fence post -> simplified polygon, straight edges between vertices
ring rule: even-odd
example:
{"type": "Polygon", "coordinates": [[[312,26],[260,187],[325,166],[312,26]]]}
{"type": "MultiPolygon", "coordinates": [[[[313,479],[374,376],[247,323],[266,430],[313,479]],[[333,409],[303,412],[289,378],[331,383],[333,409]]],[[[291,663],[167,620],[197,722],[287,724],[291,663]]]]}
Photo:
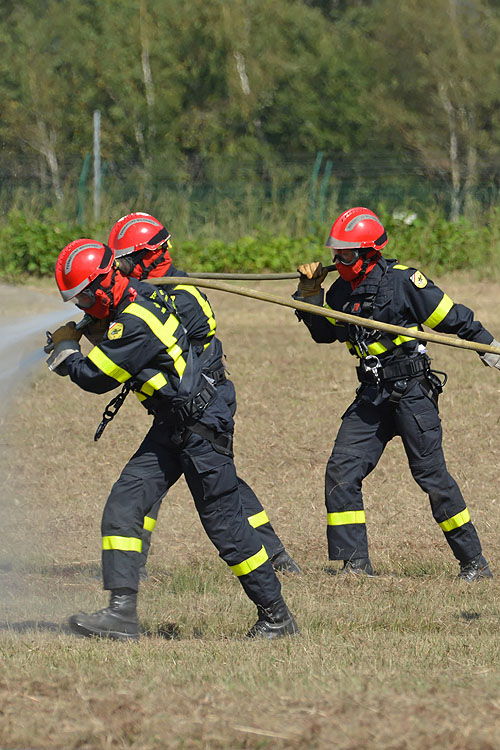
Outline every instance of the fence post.
{"type": "Polygon", "coordinates": [[[78,183],[77,193],[78,199],[78,223],[81,227],[82,223],[83,225],[84,215],[85,183],[89,169],[90,163],[90,154],[87,152],[85,155],[78,183]]]}
{"type": "Polygon", "coordinates": [[[94,220],[98,221],[100,217],[101,187],[101,163],[100,142],[101,138],[100,133],[101,114],[99,110],[95,110],[93,116],[93,140],[94,162],[94,220]]]}
{"type": "Polygon", "coordinates": [[[323,154],[320,150],[317,154],[311,177],[310,186],[310,217],[311,229],[313,226],[315,218],[316,204],[316,183],[323,158],[323,154]]]}
{"type": "Polygon", "coordinates": [[[332,169],[332,160],[327,160],[323,177],[320,188],[320,222],[324,223],[325,221],[326,192],[332,169]]]}

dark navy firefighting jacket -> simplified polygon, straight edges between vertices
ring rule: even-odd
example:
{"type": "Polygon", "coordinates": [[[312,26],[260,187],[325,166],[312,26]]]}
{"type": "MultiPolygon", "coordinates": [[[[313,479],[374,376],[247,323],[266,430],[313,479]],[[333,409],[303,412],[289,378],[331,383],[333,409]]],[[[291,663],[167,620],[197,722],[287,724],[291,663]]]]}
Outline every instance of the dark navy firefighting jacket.
{"type": "Polygon", "coordinates": [[[452,333],[464,339],[490,345],[494,337],[479,321],[475,320],[473,311],[461,304],[455,302],[434,283],[418,270],[401,264],[396,260],[381,257],[377,264],[362,282],[353,290],[350,283],[339,277],[326,292],[325,307],[335,310],[407,328],[408,336],[383,333],[364,328],[366,349],[358,347],[352,327],[339,321],[302,312],[297,315],[307,325],[314,340],[319,343],[338,341],[345,342],[351,353],[361,358],[371,355],[378,356],[384,364],[392,360],[396,353],[411,356],[417,352],[420,341],[411,336],[412,329],[422,331],[424,325],[439,332],[452,333]]]}
{"type": "MultiPolygon", "coordinates": [[[[129,288],[110,317],[110,324],[102,342],[91,350],[86,358],[78,352],[67,358],[66,363],[70,378],[84,390],[99,393],[107,392],[128,381],[144,407],[153,413],[162,416],[171,416],[172,409],[200,391],[206,383],[202,373],[202,366],[190,343],[190,338],[175,312],[172,300],[163,290],[146,283],[130,280],[129,288]]],[[[227,408],[223,403],[221,409],[207,409],[201,421],[219,431],[230,431],[233,427],[233,421],[227,408]]]]}
{"type": "MultiPolygon", "coordinates": [[[[220,340],[215,336],[216,328],[216,320],[208,298],[196,287],[192,285],[177,284],[173,286],[167,285],[163,287],[173,301],[177,316],[186,330],[191,342],[194,346],[196,352],[202,359],[202,366],[205,373],[222,366],[223,349],[220,340]]],[[[165,277],[172,276],[184,276],[188,279],[188,274],[171,265],[165,273],[165,277]]],[[[150,280],[154,283],[154,279],[150,280]]]]}

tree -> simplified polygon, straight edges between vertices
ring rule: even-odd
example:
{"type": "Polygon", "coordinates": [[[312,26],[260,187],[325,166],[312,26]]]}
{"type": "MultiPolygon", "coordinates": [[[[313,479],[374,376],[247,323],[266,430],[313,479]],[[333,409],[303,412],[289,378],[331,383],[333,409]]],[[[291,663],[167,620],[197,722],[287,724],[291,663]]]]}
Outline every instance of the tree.
{"type": "Polygon", "coordinates": [[[380,126],[393,141],[395,131],[405,144],[415,152],[430,174],[443,176],[450,180],[450,217],[455,221],[463,209],[470,212],[474,204],[474,191],[491,154],[498,154],[500,140],[493,127],[499,103],[499,71],[497,62],[500,40],[500,19],[498,10],[481,0],[401,0],[396,14],[391,1],[383,0],[371,14],[368,37],[370,57],[379,61],[374,87],[368,95],[376,111],[380,126]]]}

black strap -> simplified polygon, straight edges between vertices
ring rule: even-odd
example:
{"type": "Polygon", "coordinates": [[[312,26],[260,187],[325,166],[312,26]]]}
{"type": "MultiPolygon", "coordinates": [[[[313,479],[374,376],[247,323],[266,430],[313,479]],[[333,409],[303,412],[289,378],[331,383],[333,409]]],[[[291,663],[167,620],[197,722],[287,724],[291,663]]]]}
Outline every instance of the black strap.
{"type": "Polygon", "coordinates": [[[214,381],[214,385],[218,386],[217,385],[223,382],[227,379],[226,370],[225,366],[221,366],[220,368],[212,370],[206,372],[207,377],[208,377],[214,381]]]}
{"type": "Polygon", "coordinates": [[[392,383],[392,391],[389,397],[388,401],[392,406],[397,407],[402,397],[410,388],[416,381],[415,377],[408,380],[398,380],[392,383]]]}
{"type": "Polygon", "coordinates": [[[233,457],[233,435],[230,433],[218,433],[213,429],[203,424],[198,422],[186,426],[188,430],[200,436],[209,441],[217,452],[229,457],[233,457]]]}
{"type": "MultiPolygon", "coordinates": [[[[358,348],[362,353],[367,353],[369,344],[383,339],[382,343],[387,350],[389,350],[395,347],[394,341],[380,331],[375,331],[358,325],[348,324],[347,326],[349,341],[353,346],[358,348]]],[[[377,264],[382,267],[381,275],[376,287],[371,292],[366,294],[361,305],[361,310],[356,314],[360,317],[368,319],[373,319],[375,301],[380,289],[383,280],[386,274],[388,269],[387,265],[380,264],[381,256],[377,260],[377,264]]],[[[367,258],[365,253],[361,274],[365,272],[370,259],[367,258]]],[[[348,300],[343,308],[343,312],[350,312],[350,304],[351,300],[348,300]]],[[[356,356],[355,349],[350,352],[356,356]]]]}
{"type": "Polygon", "coordinates": [[[141,280],[145,281],[152,270],[153,271],[159,265],[165,261],[165,255],[168,251],[168,247],[162,246],[161,251],[153,262],[147,266],[145,265],[144,260],[145,256],[155,248],[149,248],[147,247],[134,253],[133,256],[134,261],[139,265],[142,270],[141,280]]]}
{"type": "Polygon", "coordinates": [[[174,409],[175,413],[182,422],[186,422],[200,419],[208,405],[212,403],[216,397],[217,393],[215,387],[207,381],[200,391],[187,399],[179,406],[174,409]]]}
{"type": "Polygon", "coordinates": [[[372,384],[382,381],[402,379],[410,377],[414,377],[429,370],[429,360],[427,356],[423,355],[414,358],[402,359],[385,366],[381,366],[376,369],[376,373],[373,369],[366,370],[363,365],[363,359],[360,364],[356,369],[358,379],[361,383],[372,384]]]}

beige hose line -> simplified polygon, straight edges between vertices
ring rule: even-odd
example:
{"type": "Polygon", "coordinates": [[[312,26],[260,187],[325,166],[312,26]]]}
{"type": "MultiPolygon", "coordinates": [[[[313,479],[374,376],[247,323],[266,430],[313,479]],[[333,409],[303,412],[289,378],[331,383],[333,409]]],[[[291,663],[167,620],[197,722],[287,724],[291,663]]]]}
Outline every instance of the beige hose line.
{"type": "Polygon", "coordinates": [[[391,334],[404,336],[463,349],[468,349],[483,353],[488,352],[500,354],[500,348],[465,340],[442,334],[413,330],[406,328],[329,309],[299,301],[285,298],[252,289],[248,289],[227,283],[194,277],[180,277],[173,276],[151,279],[147,282],[157,285],[191,285],[239,295],[287,307],[304,312],[310,313],[342,322],[383,331],[391,334]]]}

